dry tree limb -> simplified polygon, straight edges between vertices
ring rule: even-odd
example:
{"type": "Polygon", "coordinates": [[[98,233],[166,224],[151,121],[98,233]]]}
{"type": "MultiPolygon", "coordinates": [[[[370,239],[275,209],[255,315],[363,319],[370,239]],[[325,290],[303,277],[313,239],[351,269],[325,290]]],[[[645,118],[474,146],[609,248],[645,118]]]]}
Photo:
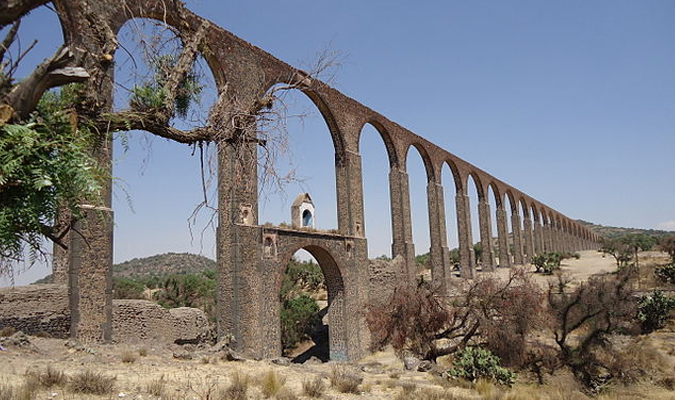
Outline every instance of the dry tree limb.
{"type": "Polygon", "coordinates": [[[75,57],[68,47],[62,46],[53,56],[46,60],[33,70],[30,76],[15,86],[13,90],[8,94],[4,100],[12,106],[19,119],[25,119],[35,108],[43,94],[50,88],[70,83],[81,82],[85,81],[89,78],[89,74],[83,67],[67,66],[75,57]]]}

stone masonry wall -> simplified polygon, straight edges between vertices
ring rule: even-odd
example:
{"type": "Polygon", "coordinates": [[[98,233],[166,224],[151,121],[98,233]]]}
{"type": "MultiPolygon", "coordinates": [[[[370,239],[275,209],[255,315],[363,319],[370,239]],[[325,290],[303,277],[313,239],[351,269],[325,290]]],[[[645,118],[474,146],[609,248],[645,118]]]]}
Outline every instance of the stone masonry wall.
{"type": "Polygon", "coordinates": [[[69,335],[70,321],[69,299],[67,285],[46,284],[7,288],[0,288],[0,329],[9,326],[28,334],[46,333],[54,337],[64,338],[69,335]]]}
{"type": "MultiPolygon", "coordinates": [[[[141,300],[113,300],[113,339],[122,343],[150,341],[160,343],[189,343],[198,341],[209,337],[210,327],[207,316],[202,310],[184,307],[173,309],[165,309],[151,301],[141,300]]],[[[11,327],[31,335],[46,333],[53,337],[66,338],[70,336],[70,315],[68,289],[66,285],[46,284],[7,288],[0,288],[0,328],[11,327]]]]}
{"type": "Polygon", "coordinates": [[[210,328],[207,316],[201,309],[183,307],[174,309],[166,309],[150,301],[144,300],[113,300],[113,337],[115,341],[127,343],[149,342],[164,343],[195,343],[208,337],[210,328]]]}

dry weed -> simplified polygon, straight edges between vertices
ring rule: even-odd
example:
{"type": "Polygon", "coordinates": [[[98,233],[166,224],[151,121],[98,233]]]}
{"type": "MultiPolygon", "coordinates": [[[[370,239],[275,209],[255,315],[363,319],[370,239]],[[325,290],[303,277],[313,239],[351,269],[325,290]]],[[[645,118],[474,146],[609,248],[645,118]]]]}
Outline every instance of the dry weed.
{"type": "Polygon", "coordinates": [[[330,377],[331,386],[342,393],[348,393],[359,394],[359,385],[363,382],[363,377],[359,374],[349,370],[344,366],[334,366],[331,371],[330,377]]]}
{"type": "Polygon", "coordinates": [[[166,386],[166,382],[163,375],[159,378],[146,383],[145,390],[147,393],[152,395],[156,397],[165,397],[166,386]]]}
{"type": "Polygon", "coordinates": [[[229,400],[247,400],[247,394],[250,383],[250,378],[248,375],[236,372],[232,374],[231,382],[227,389],[223,392],[221,398],[229,400]]]}
{"type": "Polygon", "coordinates": [[[313,398],[318,398],[322,396],[326,388],[325,384],[320,376],[315,376],[314,379],[308,380],[304,380],[302,383],[303,394],[308,397],[313,398]]]}
{"type": "Polygon", "coordinates": [[[113,392],[115,378],[111,377],[89,370],[73,375],[68,385],[68,391],[76,393],[102,395],[109,394],[113,392]]]}
{"type": "Polygon", "coordinates": [[[44,371],[40,372],[35,372],[34,375],[41,388],[42,387],[48,389],[55,386],[65,386],[68,381],[68,376],[62,372],[55,369],[50,365],[44,371]]]}
{"type": "Polygon", "coordinates": [[[8,337],[13,335],[16,333],[16,329],[10,326],[6,326],[1,329],[0,330],[0,337],[8,337]]]}
{"type": "Polygon", "coordinates": [[[297,400],[298,396],[287,388],[281,388],[281,389],[276,395],[276,400],[297,400]]]}
{"type": "Polygon", "coordinates": [[[475,389],[482,398],[486,400],[495,400],[499,398],[499,390],[495,386],[492,381],[486,379],[480,378],[475,384],[475,389]]]}
{"type": "Polygon", "coordinates": [[[265,399],[277,395],[285,383],[285,378],[280,376],[276,371],[270,370],[261,377],[259,382],[261,391],[265,399]]]}
{"type": "Polygon", "coordinates": [[[129,350],[126,350],[122,352],[121,357],[121,361],[124,363],[133,363],[135,362],[137,358],[135,353],[129,350]]]}

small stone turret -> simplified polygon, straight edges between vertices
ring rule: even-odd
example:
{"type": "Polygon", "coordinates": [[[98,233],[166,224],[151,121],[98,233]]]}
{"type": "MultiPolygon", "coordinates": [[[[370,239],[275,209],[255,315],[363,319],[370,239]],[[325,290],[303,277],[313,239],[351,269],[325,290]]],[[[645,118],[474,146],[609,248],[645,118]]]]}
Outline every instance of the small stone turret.
{"type": "Polygon", "coordinates": [[[293,228],[301,228],[306,227],[315,228],[315,209],[313,201],[308,193],[301,193],[296,198],[291,207],[291,219],[293,228]]]}

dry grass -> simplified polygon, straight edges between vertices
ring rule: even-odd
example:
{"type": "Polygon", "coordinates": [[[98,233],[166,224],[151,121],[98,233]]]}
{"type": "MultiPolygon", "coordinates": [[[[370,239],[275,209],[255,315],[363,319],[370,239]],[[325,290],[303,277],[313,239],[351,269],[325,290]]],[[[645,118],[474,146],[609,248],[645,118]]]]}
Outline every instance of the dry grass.
{"type": "Polygon", "coordinates": [[[247,400],[247,395],[248,389],[250,385],[250,378],[248,375],[238,372],[232,373],[231,381],[230,385],[225,390],[222,394],[221,398],[224,400],[247,400]]]}
{"type": "Polygon", "coordinates": [[[160,378],[149,381],[151,382],[146,383],[145,390],[147,393],[152,395],[156,397],[165,397],[166,387],[166,382],[163,375],[160,378]]]}
{"type": "Polygon", "coordinates": [[[475,389],[482,398],[486,400],[497,400],[500,396],[499,390],[495,386],[490,380],[484,379],[479,379],[475,384],[475,389]]]}
{"type": "Polygon", "coordinates": [[[122,352],[121,357],[121,361],[124,363],[133,363],[136,361],[137,357],[135,353],[129,350],[126,350],[122,352]]]}
{"type": "Polygon", "coordinates": [[[54,387],[62,387],[66,385],[68,378],[66,374],[57,370],[53,366],[48,366],[44,371],[30,371],[26,373],[26,381],[35,386],[48,389],[54,387]]]}
{"type": "Polygon", "coordinates": [[[100,373],[89,370],[71,376],[68,386],[68,391],[75,393],[102,395],[109,394],[113,392],[115,378],[104,375],[100,373]]]}
{"type": "Polygon", "coordinates": [[[298,399],[297,395],[288,389],[286,388],[282,388],[276,395],[276,400],[296,400],[298,399]]]}
{"type": "Polygon", "coordinates": [[[148,354],[148,349],[144,347],[138,350],[139,356],[144,357],[146,357],[148,354]]]}
{"type": "Polygon", "coordinates": [[[363,377],[357,373],[349,370],[343,366],[334,366],[331,371],[330,377],[331,386],[341,393],[348,393],[359,394],[359,386],[363,380],[363,377]]]}
{"type": "Polygon", "coordinates": [[[307,379],[302,382],[303,394],[308,397],[313,398],[320,398],[323,394],[325,392],[326,386],[324,382],[320,376],[316,376],[312,379],[307,379]]]}
{"type": "Polygon", "coordinates": [[[260,378],[259,383],[262,395],[266,398],[269,398],[273,396],[276,396],[283,387],[285,383],[286,379],[282,377],[275,371],[271,370],[267,372],[260,378]]]}

